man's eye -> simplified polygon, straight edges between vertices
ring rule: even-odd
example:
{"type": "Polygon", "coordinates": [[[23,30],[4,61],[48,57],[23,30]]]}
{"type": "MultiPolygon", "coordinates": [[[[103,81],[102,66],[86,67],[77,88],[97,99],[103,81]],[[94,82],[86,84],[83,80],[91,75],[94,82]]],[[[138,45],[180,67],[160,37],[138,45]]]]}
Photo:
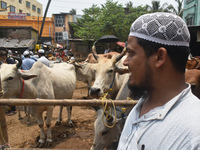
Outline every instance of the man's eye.
{"type": "Polygon", "coordinates": [[[135,53],[133,52],[128,52],[128,55],[131,57],[135,55],[135,53]]]}

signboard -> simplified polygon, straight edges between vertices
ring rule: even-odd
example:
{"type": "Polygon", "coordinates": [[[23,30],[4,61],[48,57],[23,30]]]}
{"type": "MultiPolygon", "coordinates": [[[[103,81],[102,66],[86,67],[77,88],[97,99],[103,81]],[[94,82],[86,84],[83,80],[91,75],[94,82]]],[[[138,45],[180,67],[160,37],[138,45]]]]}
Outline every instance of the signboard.
{"type": "Polygon", "coordinates": [[[68,31],[64,31],[63,34],[63,40],[68,40],[68,31]]]}
{"type": "Polygon", "coordinates": [[[26,20],[26,14],[24,13],[15,13],[9,12],[8,15],[8,19],[19,20],[26,20]]]}

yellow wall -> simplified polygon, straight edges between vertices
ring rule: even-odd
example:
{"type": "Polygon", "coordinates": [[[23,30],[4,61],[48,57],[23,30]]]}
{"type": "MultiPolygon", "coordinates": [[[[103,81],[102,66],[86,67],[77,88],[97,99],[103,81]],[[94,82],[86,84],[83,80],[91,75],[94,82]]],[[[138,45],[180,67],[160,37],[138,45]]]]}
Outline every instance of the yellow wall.
{"type": "MultiPolygon", "coordinates": [[[[5,2],[6,4],[7,2],[7,7],[11,5],[15,7],[15,13],[19,13],[19,9],[22,10],[22,13],[28,13],[32,15],[30,16],[37,16],[42,17],[43,15],[43,9],[42,4],[35,0],[22,0],[22,3],[19,3],[19,0],[0,0],[0,5],[1,5],[1,1],[5,2]],[[30,2],[30,8],[26,6],[26,1],[30,2]],[[32,5],[35,5],[36,7],[36,11],[32,10],[32,5]],[[40,8],[41,12],[42,13],[37,13],[37,8],[40,8]]],[[[8,12],[10,12],[10,8],[11,7],[7,8],[8,9],[4,11],[0,11],[0,15],[8,15],[8,12]]],[[[1,6],[0,8],[0,10],[2,10],[1,6]]]]}
{"type": "MultiPolygon", "coordinates": [[[[40,32],[40,31],[42,23],[43,17],[39,17],[39,21],[38,22],[38,17],[28,17],[27,15],[26,20],[14,20],[8,19],[8,16],[6,15],[0,15],[0,26],[31,26],[38,31],[39,34],[40,32]]],[[[54,35],[54,23],[52,18],[50,17],[46,17],[44,26],[43,28],[42,37],[49,37],[49,33],[52,38],[55,36],[54,35]],[[50,32],[49,30],[50,27],[50,32]]]]}

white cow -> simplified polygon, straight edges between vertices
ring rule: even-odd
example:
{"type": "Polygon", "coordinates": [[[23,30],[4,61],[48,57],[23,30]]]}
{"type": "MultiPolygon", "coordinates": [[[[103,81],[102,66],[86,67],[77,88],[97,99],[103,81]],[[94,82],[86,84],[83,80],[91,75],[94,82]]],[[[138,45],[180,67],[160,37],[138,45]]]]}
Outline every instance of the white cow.
{"type": "Polygon", "coordinates": [[[88,96],[89,96],[89,92],[91,88],[92,84],[92,81],[96,80],[95,79],[95,72],[96,64],[85,62],[82,64],[75,63],[75,65],[74,63],[76,70],[76,74],[77,80],[81,81],[85,83],[87,83],[88,92],[88,96]]]}
{"type": "MultiPolygon", "coordinates": [[[[119,137],[123,127],[125,119],[125,115],[123,118],[122,115],[123,115],[121,111],[116,111],[117,115],[116,116],[116,123],[114,127],[112,128],[107,127],[106,124],[110,126],[111,126],[114,124],[115,118],[114,113],[110,120],[106,120],[106,118],[104,115],[104,121],[103,123],[102,116],[104,112],[104,108],[96,107],[95,106],[95,110],[97,111],[97,117],[94,124],[95,136],[93,142],[93,144],[90,150],[102,150],[106,147],[110,146],[111,144],[114,140],[118,140],[119,137]],[[119,118],[121,119],[118,119],[119,118]],[[105,124],[104,123],[105,121],[105,124]]],[[[122,84],[117,96],[116,99],[121,100],[126,99],[129,95],[129,90],[127,85],[128,75],[130,74],[127,74],[123,84],[122,84]]],[[[121,110],[121,107],[117,107],[117,110],[121,110]]],[[[126,114],[127,116],[127,112],[126,110],[126,114]]],[[[114,112],[113,110],[112,112],[114,112]]]]}
{"type": "Polygon", "coordinates": [[[125,60],[126,56],[123,57],[124,53],[120,54],[117,54],[113,55],[111,59],[110,59],[103,57],[99,57],[96,53],[95,49],[93,47],[93,52],[94,56],[98,62],[96,65],[95,72],[96,72],[95,76],[95,80],[93,85],[90,90],[90,95],[93,97],[97,98],[102,97],[111,87],[112,89],[112,91],[110,91],[110,98],[114,100],[123,82],[125,75],[126,74],[120,75],[121,71],[121,69],[127,69],[127,67],[123,65],[123,61],[125,60]]]}
{"type": "MultiPolygon", "coordinates": [[[[76,78],[75,69],[73,65],[65,63],[59,64],[52,68],[47,67],[40,62],[35,62],[31,69],[27,71],[22,72],[18,69],[21,65],[22,61],[18,59],[19,63],[13,65],[9,64],[3,64],[1,67],[1,78],[2,90],[1,95],[2,93],[3,98],[19,98],[22,93],[22,98],[30,99],[34,98],[51,99],[71,99],[75,88],[76,78]]],[[[52,141],[51,126],[51,122],[52,114],[54,106],[30,106],[30,113],[37,118],[38,124],[40,128],[40,138],[38,143],[38,147],[48,146],[51,145],[52,141]],[[44,111],[47,111],[46,125],[47,127],[47,133],[46,142],[45,139],[44,124],[42,115],[44,111]]],[[[68,121],[71,122],[69,106],[68,109],[68,121]]]]}
{"type": "MultiPolygon", "coordinates": [[[[133,107],[125,107],[125,110],[127,111],[123,112],[122,109],[124,107],[118,107],[120,106],[116,107],[116,117],[114,114],[114,110],[112,110],[111,119],[107,121],[105,116],[103,116],[104,112],[104,108],[100,108],[102,109],[96,107],[95,109],[97,112],[97,117],[94,124],[95,134],[94,141],[93,139],[93,144],[90,150],[103,150],[106,146],[109,150],[114,149],[116,149],[115,144],[113,148],[112,142],[117,142],[118,145],[118,141],[125,122],[126,117],[129,113],[132,108],[133,107]],[[113,126],[114,124],[116,118],[116,123],[114,127],[110,128],[105,125],[113,126]],[[103,122],[102,117],[102,115],[105,123],[105,124],[103,122]]],[[[126,97],[131,97],[133,99],[139,99],[139,97],[133,97],[133,94],[136,95],[138,94],[136,93],[132,93],[129,89],[127,83],[129,78],[129,74],[126,74],[124,81],[124,83],[122,84],[120,89],[117,95],[116,100],[125,100],[128,98],[126,97]]]]}
{"type": "MultiPolygon", "coordinates": [[[[74,62],[69,62],[75,66],[75,68],[76,76],[77,80],[81,81],[85,83],[87,83],[88,91],[88,98],[89,96],[89,91],[91,87],[92,83],[92,82],[95,78],[95,74],[94,69],[96,65],[96,64],[85,62],[83,64],[79,64],[79,63],[72,61],[74,62]]],[[[59,116],[55,125],[60,125],[62,120],[62,112],[63,106],[60,106],[59,116]]],[[[54,66],[56,65],[55,63],[54,66]]]]}

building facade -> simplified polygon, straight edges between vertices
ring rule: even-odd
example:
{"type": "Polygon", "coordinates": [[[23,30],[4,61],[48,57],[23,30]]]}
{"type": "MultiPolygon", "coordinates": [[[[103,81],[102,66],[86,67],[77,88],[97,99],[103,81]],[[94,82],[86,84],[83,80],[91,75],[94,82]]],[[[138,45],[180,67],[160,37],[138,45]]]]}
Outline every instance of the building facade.
{"type": "Polygon", "coordinates": [[[4,49],[17,50],[21,52],[22,52],[28,48],[30,49],[34,49],[35,45],[37,41],[38,33],[39,32],[31,27],[15,27],[9,26],[11,27],[0,27],[0,49],[4,49]]]}
{"type": "Polygon", "coordinates": [[[8,15],[10,13],[23,13],[27,16],[33,16],[38,17],[36,16],[42,17],[43,15],[43,8],[41,3],[40,3],[36,0],[0,0],[0,15],[8,15]]]}
{"type": "MultiPolygon", "coordinates": [[[[0,15],[0,26],[3,27],[10,27],[8,26],[17,27],[22,26],[27,27],[31,27],[36,30],[37,30],[39,34],[41,29],[43,18],[44,17],[36,17],[26,16],[26,18],[22,19],[17,19],[9,18],[8,15],[0,15]]],[[[50,37],[52,40],[54,37],[54,23],[52,18],[50,17],[46,17],[44,26],[43,28],[42,37],[50,37]]]]}
{"type": "Polygon", "coordinates": [[[200,25],[200,1],[198,0],[184,0],[183,16],[183,18],[188,26],[195,25],[200,25]]]}

